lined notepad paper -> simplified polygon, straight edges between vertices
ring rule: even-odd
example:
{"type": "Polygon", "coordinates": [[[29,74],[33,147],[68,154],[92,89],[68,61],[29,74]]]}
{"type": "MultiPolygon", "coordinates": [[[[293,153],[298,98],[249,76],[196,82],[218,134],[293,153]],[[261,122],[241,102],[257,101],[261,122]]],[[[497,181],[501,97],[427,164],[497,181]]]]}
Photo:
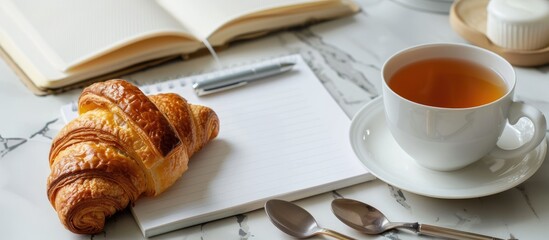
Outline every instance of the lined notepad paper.
{"type": "MultiPolygon", "coordinates": [[[[143,92],[152,94],[158,92],[175,92],[186,98],[189,102],[209,106],[218,114],[220,121],[220,129],[219,136],[191,158],[188,171],[172,187],[157,197],[140,199],[131,210],[146,237],[193,225],[261,208],[267,199],[276,198],[290,200],[295,200],[373,179],[372,175],[368,172],[353,153],[348,138],[350,120],[325,89],[308,66],[299,55],[285,57],[297,62],[293,70],[287,73],[251,83],[246,86],[202,97],[197,97],[190,86],[193,82],[207,75],[179,79],[157,85],[142,87],[143,92]]],[[[70,106],[65,106],[63,113],[68,119],[76,117],[70,106]]]]}

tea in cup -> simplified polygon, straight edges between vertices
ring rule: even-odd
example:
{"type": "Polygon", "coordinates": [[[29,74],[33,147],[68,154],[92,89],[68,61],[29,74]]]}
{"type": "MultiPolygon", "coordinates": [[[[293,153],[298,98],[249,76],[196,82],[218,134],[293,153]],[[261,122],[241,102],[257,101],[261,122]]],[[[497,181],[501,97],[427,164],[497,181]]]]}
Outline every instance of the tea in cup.
{"type": "Polygon", "coordinates": [[[542,113],[530,105],[513,100],[516,78],[513,67],[504,59],[498,55],[487,50],[473,46],[462,44],[441,43],[422,45],[406,49],[397,53],[388,59],[382,68],[383,90],[383,99],[388,127],[396,142],[419,164],[430,169],[442,171],[457,170],[475,162],[488,155],[498,158],[514,158],[528,153],[545,140],[546,120],[542,113]],[[497,143],[507,123],[515,124],[522,116],[531,119],[535,129],[532,139],[518,148],[509,150],[500,148],[497,143]]]}

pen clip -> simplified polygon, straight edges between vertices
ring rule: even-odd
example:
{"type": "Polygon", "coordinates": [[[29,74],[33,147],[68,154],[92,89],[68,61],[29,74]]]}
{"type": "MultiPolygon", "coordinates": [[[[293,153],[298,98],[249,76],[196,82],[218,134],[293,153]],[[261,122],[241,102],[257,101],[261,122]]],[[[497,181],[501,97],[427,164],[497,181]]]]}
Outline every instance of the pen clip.
{"type": "Polygon", "coordinates": [[[247,84],[249,82],[245,81],[241,81],[243,82],[239,82],[231,84],[221,86],[212,88],[205,89],[193,86],[195,92],[198,96],[202,96],[230,89],[239,87],[247,84]]]}

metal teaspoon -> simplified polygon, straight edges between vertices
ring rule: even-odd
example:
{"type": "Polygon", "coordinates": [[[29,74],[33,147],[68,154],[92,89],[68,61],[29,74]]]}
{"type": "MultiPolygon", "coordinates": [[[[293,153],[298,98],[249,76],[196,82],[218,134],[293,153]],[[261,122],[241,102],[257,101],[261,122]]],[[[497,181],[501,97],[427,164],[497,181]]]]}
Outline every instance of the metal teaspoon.
{"type": "Polygon", "coordinates": [[[276,199],[266,201],[265,206],[265,210],[271,221],[277,228],[289,235],[299,238],[306,238],[321,234],[333,237],[342,240],[354,240],[354,239],[332,230],[320,227],[312,215],[304,209],[290,202],[276,199]]]}
{"type": "Polygon", "coordinates": [[[414,223],[410,223],[390,222],[385,216],[385,215],[375,208],[365,203],[350,199],[334,199],[331,204],[333,213],[345,224],[357,230],[367,234],[379,234],[392,229],[398,228],[402,228],[410,230],[416,233],[436,237],[441,237],[449,239],[460,239],[483,240],[501,240],[503,239],[478,234],[440,227],[426,224],[414,223]]]}

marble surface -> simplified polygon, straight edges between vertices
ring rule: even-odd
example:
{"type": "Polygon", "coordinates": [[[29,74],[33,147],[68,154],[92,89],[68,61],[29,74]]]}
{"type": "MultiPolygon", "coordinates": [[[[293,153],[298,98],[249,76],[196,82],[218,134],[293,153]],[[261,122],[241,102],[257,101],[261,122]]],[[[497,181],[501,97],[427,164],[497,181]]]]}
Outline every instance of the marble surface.
{"type": "MultiPolygon", "coordinates": [[[[256,40],[238,43],[219,54],[221,64],[227,66],[295,53],[301,54],[349,117],[353,116],[362,106],[380,95],[380,69],[384,61],[397,51],[413,45],[436,42],[466,42],[450,28],[447,14],[439,11],[430,12],[422,8],[414,8],[402,1],[376,0],[361,0],[363,11],[353,17],[328,22],[304,28],[281,32],[256,40]]],[[[46,197],[46,179],[49,172],[47,156],[52,138],[62,126],[59,108],[76,99],[80,91],[76,90],[54,96],[38,97],[31,94],[10,70],[4,62],[0,62],[0,239],[143,239],[130,211],[121,212],[108,220],[105,231],[96,235],[75,235],[64,229],[46,197]]],[[[503,192],[480,198],[453,200],[429,198],[404,191],[378,180],[368,182],[301,200],[295,202],[311,212],[321,225],[360,239],[430,239],[404,231],[391,231],[378,236],[364,235],[344,225],[331,213],[330,204],[333,199],[340,197],[351,198],[372,204],[383,211],[393,221],[415,221],[484,234],[507,239],[546,239],[549,234],[549,165],[546,160],[539,170],[526,182],[503,192]]],[[[152,239],[293,239],[273,226],[262,209],[156,236],[152,239]]],[[[517,76],[516,97],[539,108],[548,116],[549,110],[547,91],[549,87],[549,65],[532,68],[516,68],[517,76]]],[[[176,62],[124,77],[138,84],[149,84],[217,69],[217,65],[209,55],[186,62],[176,62]]]]}

